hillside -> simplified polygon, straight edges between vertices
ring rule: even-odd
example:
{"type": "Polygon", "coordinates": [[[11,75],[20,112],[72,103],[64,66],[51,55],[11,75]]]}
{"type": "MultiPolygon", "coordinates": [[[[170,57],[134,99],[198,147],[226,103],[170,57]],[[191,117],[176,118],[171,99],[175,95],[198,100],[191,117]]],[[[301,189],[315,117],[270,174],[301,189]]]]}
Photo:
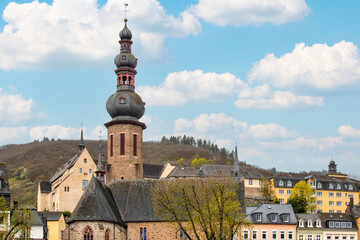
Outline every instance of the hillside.
{"type": "MultiPolygon", "coordinates": [[[[6,162],[8,167],[10,184],[13,200],[35,204],[36,200],[37,185],[40,180],[49,180],[57,169],[66,161],[73,157],[78,151],[78,140],[58,140],[56,141],[51,141],[33,142],[25,144],[15,145],[8,145],[0,147],[0,162],[6,162]]],[[[143,147],[143,157],[144,163],[161,164],[168,161],[174,161],[180,158],[185,158],[185,163],[190,164],[192,159],[197,155],[213,160],[217,164],[231,164],[233,160],[225,158],[227,157],[220,153],[214,153],[206,149],[180,144],[152,142],[144,142],[143,147]]],[[[94,159],[98,159],[99,149],[99,141],[85,141],[85,144],[94,159]]],[[[106,153],[106,145],[101,152],[106,153]]]]}

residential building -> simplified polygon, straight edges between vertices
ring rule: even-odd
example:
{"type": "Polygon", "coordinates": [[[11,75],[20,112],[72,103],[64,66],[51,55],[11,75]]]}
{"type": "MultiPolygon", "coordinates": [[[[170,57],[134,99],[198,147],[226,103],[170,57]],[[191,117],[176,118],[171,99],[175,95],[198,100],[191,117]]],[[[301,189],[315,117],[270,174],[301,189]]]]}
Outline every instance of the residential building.
{"type": "Polygon", "coordinates": [[[343,213],[320,213],[319,215],[321,219],[324,230],[323,235],[323,239],[326,240],[357,240],[358,238],[358,228],[351,214],[343,213]]]}
{"type": "Polygon", "coordinates": [[[314,192],[314,197],[316,205],[316,208],[314,212],[322,212],[337,213],[344,212],[350,196],[357,202],[359,201],[359,181],[347,177],[347,175],[342,173],[337,172],[335,161],[331,160],[328,171],[327,173],[279,173],[272,177],[271,179],[276,196],[280,201],[282,203],[286,203],[291,194],[293,188],[298,181],[305,180],[310,185],[314,192]]]}
{"type": "Polygon", "coordinates": [[[243,240],[296,240],[296,228],[297,224],[296,217],[290,204],[260,204],[256,207],[246,207],[246,211],[247,217],[252,223],[251,227],[247,229],[242,229],[241,236],[235,236],[234,240],[240,239],[243,240]]]}
{"type": "Polygon", "coordinates": [[[48,240],[58,240],[62,239],[62,231],[64,231],[66,227],[65,219],[63,213],[64,212],[42,212],[42,214],[46,219],[47,223],[48,235],[48,240]]]}
{"type": "Polygon", "coordinates": [[[297,240],[321,240],[323,239],[323,235],[324,229],[319,215],[317,214],[296,214],[297,222],[298,222],[297,231],[297,240]]]}
{"type": "Polygon", "coordinates": [[[93,159],[89,153],[83,141],[83,131],[81,131],[81,138],[78,152],[74,157],[67,161],[58,169],[50,180],[51,181],[40,181],[38,186],[37,201],[37,209],[40,211],[68,211],[72,212],[92,177],[96,168],[96,165],[93,159]]]}

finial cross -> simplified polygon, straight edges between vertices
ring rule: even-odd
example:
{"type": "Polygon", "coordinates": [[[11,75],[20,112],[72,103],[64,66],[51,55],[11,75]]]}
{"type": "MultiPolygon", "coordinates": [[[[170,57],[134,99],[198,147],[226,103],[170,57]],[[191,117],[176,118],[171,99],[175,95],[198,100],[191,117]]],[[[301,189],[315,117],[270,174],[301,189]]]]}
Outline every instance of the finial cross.
{"type": "Polygon", "coordinates": [[[124,13],[125,11],[125,20],[127,18],[127,14],[128,10],[127,11],[128,4],[126,3],[124,3],[125,8],[124,13]]]}
{"type": "Polygon", "coordinates": [[[102,139],[102,131],[100,129],[99,134],[99,138],[101,142],[102,139]]]}

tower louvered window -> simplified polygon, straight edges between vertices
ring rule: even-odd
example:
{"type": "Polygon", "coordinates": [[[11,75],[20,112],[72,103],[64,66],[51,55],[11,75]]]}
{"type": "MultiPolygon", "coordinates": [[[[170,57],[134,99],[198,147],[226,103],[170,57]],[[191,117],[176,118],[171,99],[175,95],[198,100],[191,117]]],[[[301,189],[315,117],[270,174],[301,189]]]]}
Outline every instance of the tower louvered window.
{"type": "Polygon", "coordinates": [[[120,155],[125,155],[125,135],[126,134],[122,133],[120,135],[120,155]]]}
{"type": "Polygon", "coordinates": [[[93,237],[93,233],[92,229],[88,226],[87,226],[84,231],[84,240],[91,240],[95,239],[93,237]]]}
{"type": "Polygon", "coordinates": [[[113,135],[110,135],[110,157],[114,156],[113,155],[113,135]]]}
{"type": "Polygon", "coordinates": [[[136,156],[137,156],[137,136],[135,133],[133,136],[133,155],[136,156]]]}

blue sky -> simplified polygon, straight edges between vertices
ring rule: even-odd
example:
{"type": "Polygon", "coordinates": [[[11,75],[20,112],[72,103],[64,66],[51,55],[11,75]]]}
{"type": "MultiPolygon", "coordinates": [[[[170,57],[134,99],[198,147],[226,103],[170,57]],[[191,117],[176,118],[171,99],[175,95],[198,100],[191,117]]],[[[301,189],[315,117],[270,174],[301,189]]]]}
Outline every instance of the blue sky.
{"type": "MultiPolygon", "coordinates": [[[[182,0],[129,0],[128,26],[133,33],[133,53],[138,59],[136,82],[136,91],[146,103],[146,113],[142,119],[148,126],[144,133],[144,140],[159,140],[164,135],[188,134],[195,137],[208,139],[231,150],[237,142],[241,160],[266,168],[275,167],[282,171],[324,170],[333,156],[340,171],[359,176],[360,162],[360,129],[359,114],[360,67],[359,42],[360,36],[359,1],[324,1],[282,0],[262,1],[232,0],[182,0]]],[[[79,136],[80,122],[84,121],[86,138],[97,139],[100,130],[106,132],[103,124],[111,120],[105,108],[106,99],[115,91],[116,78],[113,60],[119,51],[118,34],[123,26],[123,0],[84,0],[24,1],[0,1],[0,9],[2,16],[0,23],[0,145],[29,142],[46,136],[50,138],[75,139],[79,136]]]]}

